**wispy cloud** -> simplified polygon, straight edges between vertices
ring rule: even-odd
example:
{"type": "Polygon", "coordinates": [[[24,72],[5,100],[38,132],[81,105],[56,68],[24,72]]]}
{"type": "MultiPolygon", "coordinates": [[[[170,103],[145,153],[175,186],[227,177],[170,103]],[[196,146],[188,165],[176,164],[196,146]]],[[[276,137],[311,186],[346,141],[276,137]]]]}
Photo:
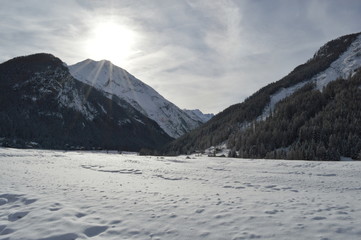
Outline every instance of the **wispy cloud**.
{"type": "Polygon", "coordinates": [[[125,25],[137,33],[136,52],[122,67],[153,87],[168,99],[183,108],[199,108],[206,112],[219,112],[230,105],[241,101],[267,83],[278,80],[294,68],[308,59],[324,43],[336,37],[353,32],[361,31],[359,24],[361,19],[361,2],[350,0],[341,1],[335,0],[272,0],[245,0],[241,1],[229,0],[214,1],[200,0],[138,0],[101,1],[73,0],[0,0],[1,5],[0,12],[0,33],[0,62],[16,56],[40,52],[50,52],[71,64],[89,57],[84,48],[84,42],[90,37],[89,33],[97,22],[110,18],[120,24],[125,25]]]}

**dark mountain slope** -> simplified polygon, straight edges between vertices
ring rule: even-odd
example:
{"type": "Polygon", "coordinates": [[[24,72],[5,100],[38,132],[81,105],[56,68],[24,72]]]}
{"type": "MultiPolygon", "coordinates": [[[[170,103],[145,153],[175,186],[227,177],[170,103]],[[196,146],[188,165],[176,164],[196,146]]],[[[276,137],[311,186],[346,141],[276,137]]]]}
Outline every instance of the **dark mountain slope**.
{"type": "MultiPolygon", "coordinates": [[[[226,141],[228,148],[233,149],[233,153],[240,150],[239,154],[244,157],[265,157],[264,152],[249,150],[246,155],[242,149],[244,141],[256,143],[247,145],[248,147],[258,144],[256,140],[244,136],[244,131],[251,128],[253,132],[253,126],[266,117],[268,122],[274,116],[262,117],[265,111],[270,104],[271,96],[279,92],[283,89],[289,88],[301,84],[305,84],[313,78],[322,72],[330,68],[332,63],[339,59],[350,47],[358,38],[360,34],[358,33],[341,37],[326,44],[314,55],[314,57],[304,64],[297,67],[288,75],[279,81],[272,83],[261,89],[243,102],[232,106],[217,115],[204,125],[196,129],[185,135],[168,145],[165,151],[166,154],[184,154],[192,152],[196,150],[202,150],[212,146],[220,145],[226,141]]],[[[302,116],[302,121],[294,123],[296,124],[293,134],[297,134],[297,129],[321,109],[313,109],[312,103],[310,106],[302,106],[306,108],[310,107],[310,111],[308,115],[302,116]]],[[[283,144],[278,144],[285,147],[292,143],[293,139],[288,136],[284,135],[283,144]]],[[[298,91],[312,92],[314,88],[313,86],[306,86],[298,91]]],[[[318,98],[317,94],[308,93],[313,101],[324,101],[318,98]]],[[[275,146],[268,146],[266,141],[265,151],[268,152],[275,146]]],[[[297,97],[300,92],[295,92],[293,97],[297,97]]],[[[271,109],[270,113],[278,111],[276,109],[271,109]]],[[[290,128],[287,121],[285,128],[290,128]]],[[[357,51],[361,54],[361,50],[356,48],[357,51]]],[[[295,112],[294,115],[298,116],[299,112],[295,112]]],[[[321,95],[320,91],[314,90],[316,92],[321,95]]],[[[298,101],[302,102],[303,96],[298,101]]]]}
{"type": "Polygon", "coordinates": [[[279,103],[274,114],[265,121],[261,121],[254,123],[253,127],[245,130],[239,135],[229,139],[229,144],[232,144],[235,150],[239,151],[239,157],[266,158],[279,158],[296,159],[319,160],[339,160],[341,156],[349,157],[355,159],[360,159],[361,143],[361,105],[359,104],[361,99],[361,70],[349,80],[339,79],[327,85],[322,92],[315,89],[313,84],[307,85],[290,97],[286,98],[279,103]]]}
{"type": "Polygon", "coordinates": [[[146,117],[126,102],[115,97],[109,99],[94,88],[73,78],[65,65],[60,59],[48,54],[36,54],[28,56],[16,58],[0,64],[0,136],[4,145],[22,147],[30,145],[46,148],[66,149],[72,146],[89,149],[96,148],[127,150],[136,151],[144,147],[149,148],[159,148],[172,139],[152,120],[146,117]]]}

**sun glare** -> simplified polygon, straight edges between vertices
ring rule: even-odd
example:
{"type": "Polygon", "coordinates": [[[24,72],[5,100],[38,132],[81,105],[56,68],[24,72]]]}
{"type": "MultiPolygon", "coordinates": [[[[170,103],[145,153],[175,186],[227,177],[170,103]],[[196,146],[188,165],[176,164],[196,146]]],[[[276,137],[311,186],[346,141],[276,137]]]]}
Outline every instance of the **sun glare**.
{"type": "Polygon", "coordinates": [[[132,55],[137,52],[134,49],[134,45],[136,40],[136,36],[135,32],[124,26],[119,25],[113,22],[104,22],[96,26],[87,40],[86,49],[89,58],[96,60],[100,60],[104,59],[112,61],[113,63],[122,64],[132,55]]]}

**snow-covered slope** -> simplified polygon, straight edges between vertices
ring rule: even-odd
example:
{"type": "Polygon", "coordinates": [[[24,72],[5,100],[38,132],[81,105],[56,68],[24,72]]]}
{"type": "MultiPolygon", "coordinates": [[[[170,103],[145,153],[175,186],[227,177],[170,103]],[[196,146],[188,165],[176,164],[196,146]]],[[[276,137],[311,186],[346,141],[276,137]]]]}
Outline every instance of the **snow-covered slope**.
{"type": "MultiPolygon", "coordinates": [[[[278,102],[287,97],[291,95],[306,84],[312,82],[316,83],[317,89],[321,90],[329,83],[339,78],[343,78],[346,79],[354,74],[356,69],[361,68],[361,34],[356,39],[343,54],[330,65],[325,71],[321,72],[309,79],[306,79],[302,82],[287,88],[283,88],[276,93],[270,96],[270,101],[269,105],[265,108],[264,112],[259,119],[263,119],[268,116],[278,102]]],[[[324,52],[328,49],[321,48],[315,55],[315,57],[326,57],[324,52]]]]}
{"type": "Polygon", "coordinates": [[[359,162],[322,162],[216,158],[194,156],[187,160],[185,156],[163,158],[101,153],[6,149],[0,147],[0,240],[55,240],[86,239],[116,240],[121,239],[144,240],[247,240],[251,239],[266,240],[327,240],[360,240],[361,199],[359,162]]]}
{"type": "Polygon", "coordinates": [[[185,109],[182,110],[187,113],[191,118],[197,121],[203,122],[204,123],[210,120],[214,115],[215,114],[205,114],[203,113],[198,109],[191,110],[185,109]]]}
{"type": "Polygon", "coordinates": [[[69,66],[70,73],[77,79],[92,86],[104,92],[106,96],[110,97],[113,95],[125,100],[138,110],[150,118],[156,121],[163,130],[171,136],[175,138],[180,136],[201,124],[202,123],[191,118],[187,114],[172,103],[167,100],[152,88],[133,76],[123,69],[114,65],[110,62],[105,60],[99,61],[95,61],[88,59],[73,65],[69,66]]]}

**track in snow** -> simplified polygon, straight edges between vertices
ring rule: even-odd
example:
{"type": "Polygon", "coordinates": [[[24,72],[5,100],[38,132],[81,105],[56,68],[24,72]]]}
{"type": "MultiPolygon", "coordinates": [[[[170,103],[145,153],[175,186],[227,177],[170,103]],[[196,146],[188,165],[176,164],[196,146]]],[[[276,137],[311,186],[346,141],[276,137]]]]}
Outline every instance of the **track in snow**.
{"type": "Polygon", "coordinates": [[[359,239],[361,235],[360,221],[361,217],[361,195],[359,162],[320,162],[238,159],[198,157],[194,156],[190,159],[183,157],[140,157],[142,156],[83,152],[70,152],[35,150],[20,150],[1,148],[0,156],[0,239],[45,239],[49,240],[84,239],[275,239],[359,239]]]}

